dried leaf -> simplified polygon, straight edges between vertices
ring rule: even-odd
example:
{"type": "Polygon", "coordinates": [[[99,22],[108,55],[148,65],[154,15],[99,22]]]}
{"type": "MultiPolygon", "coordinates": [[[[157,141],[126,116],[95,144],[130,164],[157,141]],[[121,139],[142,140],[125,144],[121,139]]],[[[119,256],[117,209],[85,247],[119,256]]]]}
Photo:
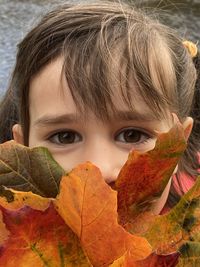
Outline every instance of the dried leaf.
{"type": "Polygon", "coordinates": [[[4,229],[1,229],[0,242],[0,267],[29,267],[33,266],[42,267],[46,266],[51,267],[57,267],[74,266],[87,267],[91,266],[84,254],[80,246],[80,242],[76,236],[66,224],[56,211],[50,199],[45,199],[31,193],[16,192],[12,191],[14,198],[13,202],[6,203],[4,198],[0,198],[0,208],[2,215],[0,225],[4,225],[4,229]],[[34,209],[30,207],[34,205],[34,209]],[[24,193],[24,199],[22,197],[24,193]]]}
{"type": "Polygon", "coordinates": [[[135,267],[173,267],[177,266],[178,261],[179,257],[179,253],[172,253],[174,254],[163,255],[159,255],[153,254],[151,255],[147,258],[141,261],[136,262],[135,265],[128,265],[126,266],[135,267]]]}
{"type": "Polygon", "coordinates": [[[116,192],[109,187],[105,182],[98,168],[88,162],[88,163],[80,165],[70,172],[67,176],[62,179],[60,192],[55,202],[58,208],[58,212],[70,227],[78,236],[81,242],[83,249],[93,265],[94,266],[107,266],[120,257],[128,252],[134,260],[142,259],[150,254],[151,248],[144,238],[132,235],[125,231],[117,222],[117,199],[116,192]]]}
{"type": "Polygon", "coordinates": [[[181,256],[179,260],[179,262],[177,266],[178,267],[185,267],[183,266],[190,267],[195,267],[200,266],[200,243],[194,242],[187,242],[180,248],[181,256]]]}
{"type": "Polygon", "coordinates": [[[1,189],[0,205],[6,209],[12,210],[16,210],[21,208],[26,205],[31,207],[33,209],[39,210],[43,211],[47,209],[50,203],[50,199],[42,197],[43,196],[36,195],[31,192],[14,191],[16,190],[6,188],[2,186],[0,189],[1,189]]]}
{"type": "Polygon", "coordinates": [[[160,134],[158,136],[155,148],[152,150],[144,153],[140,153],[136,151],[130,153],[128,160],[122,168],[116,182],[116,189],[118,193],[118,211],[120,220],[120,224],[125,225],[132,220],[145,209],[147,209],[149,203],[156,199],[160,196],[168,182],[177,164],[179,159],[186,147],[186,144],[183,127],[178,121],[169,132],[160,134]]]}
{"type": "Polygon", "coordinates": [[[54,197],[58,194],[59,183],[61,178],[64,173],[63,169],[58,165],[46,148],[38,147],[34,148],[30,148],[20,145],[13,141],[10,141],[0,145],[0,185],[1,185],[21,191],[31,191],[39,195],[47,197],[54,197]]]}
{"type": "Polygon", "coordinates": [[[0,186],[0,267],[22,267],[39,266],[57,267],[74,266],[87,267],[91,266],[98,267],[108,266],[113,267],[170,267],[199,266],[200,244],[200,176],[194,186],[168,214],[161,216],[155,216],[149,211],[143,212],[143,204],[147,204],[159,196],[167,183],[186,145],[182,126],[178,122],[168,133],[160,134],[154,150],[141,154],[135,152],[131,153],[127,162],[120,173],[116,185],[118,193],[110,188],[105,182],[98,168],[88,162],[78,166],[62,178],[59,192],[59,183],[64,171],[53,159],[46,148],[28,148],[18,145],[13,141],[0,145],[0,184],[19,190],[26,191],[30,190],[40,195],[29,192],[19,192],[0,186]],[[125,228],[118,224],[117,200],[120,222],[125,228]],[[55,199],[48,199],[41,196],[56,197],[55,199]],[[127,232],[124,228],[129,229],[131,233],[127,232]]]}
{"type": "Polygon", "coordinates": [[[177,266],[178,261],[179,257],[179,253],[175,253],[167,255],[156,255],[155,253],[148,256],[146,259],[138,261],[133,261],[132,257],[127,253],[122,257],[117,260],[111,265],[108,267],[173,267],[177,266]]]}
{"type": "Polygon", "coordinates": [[[200,227],[200,178],[199,176],[194,186],[183,196],[179,202],[168,214],[161,216],[155,217],[154,221],[149,226],[148,230],[144,236],[145,236],[156,251],[160,254],[165,254],[173,252],[178,251],[180,247],[186,243],[187,241],[200,242],[200,235],[199,231],[200,227]]]}

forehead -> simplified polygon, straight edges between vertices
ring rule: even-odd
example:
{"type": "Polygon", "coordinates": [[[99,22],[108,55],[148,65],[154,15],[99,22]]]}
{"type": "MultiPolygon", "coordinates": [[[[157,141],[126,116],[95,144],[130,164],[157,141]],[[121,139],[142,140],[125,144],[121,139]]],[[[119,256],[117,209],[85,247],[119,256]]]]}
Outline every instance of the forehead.
{"type": "MultiPolygon", "coordinates": [[[[50,63],[41,70],[36,76],[31,79],[30,86],[29,100],[30,106],[30,122],[46,115],[59,116],[67,113],[72,114],[76,114],[80,113],[77,108],[66,80],[63,74],[63,59],[64,58],[60,57],[50,63]]],[[[132,80],[132,87],[131,96],[134,108],[134,113],[124,101],[120,88],[113,84],[112,101],[117,109],[117,117],[128,117],[125,119],[139,119],[150,120],[155,119],[155,115],[152,111],[144,102],[141,96],[137,92],[135,83],[132,80]]],[[[90,107],[84,107],[87,111],[87,115],[91,112],[90,107]]],[[[101,109],[101,103],[99,103],[99,107],[95,107],[101,109]]],[[[80,115],[84,117],[85,116],[82,112],[80,115]]],[[[113,117],[116,115],[113,114],[109,117],[113,117]]]]}

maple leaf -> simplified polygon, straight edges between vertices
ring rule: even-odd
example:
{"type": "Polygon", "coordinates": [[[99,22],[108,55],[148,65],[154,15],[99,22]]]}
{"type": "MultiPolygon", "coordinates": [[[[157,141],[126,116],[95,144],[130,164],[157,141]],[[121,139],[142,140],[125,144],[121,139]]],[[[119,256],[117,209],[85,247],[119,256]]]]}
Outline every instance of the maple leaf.
{"type": "Polygon", "coordinates": [[[188,266],[186,267],[200,266],[200,243],[198,242],[191,242],[189,241],[185,243],[180,249],[181,256],[178,263],[177,267],[181,267],[188,266]]]}
{"type": "Polygon", "coordinates": [[[0,184],[20,190],[27,191],[31,190],[39,195],[28,192],[15,191],[4,187],[0,187],[0,242],[0,267],[15,267],[46,266],[53,267],[78,266],[85,267],[90,266],[101,267],[105,266],[116,267],[175,267],[190,266],[194,263],[199,265],[200,241],[199,227],[200,183],[200,177],[194,186],[168,214],[160,216],[156,216],[147,211],[143,213],[142,204],[158,197],[169,179],[178,160],[186,145],[182,126],[178,123],[167,133],[159,135],[154,150],[141,154],[132,151],[116,182],[118,192],[111,189],[105,182],[98,168],[88,162],[78,166],[61,179],[64,171],[53,159],[47,150],[43,148],[30,149],[17,144],[13,141],[0,145],[0,184]],[[120,221],[124,227],[129,222],[129,232],[118,223],[117,202],[120,221]],[[151,181],[150,188],[148,188],[148,176],[151,181]],[[49,199],[44,196],[57,198],[49,199]],[[53,190],[49,189],[53,183],[53,190]]]}
{"type": "Polygon", "coordinates": [[[178,261],[179,257],[179,253],[175,253],[167,255],[157,255],[154,253],[153,253],[143,260],[138,261],[134,261],[130,255],[130,254],[123,255],[123,256],[115,261],[110,267],[173,267],[177,266],[178,261]]]}
{"type": "Polygon", "coordinates": [[[65,172],[64,171],[53,158],[49,152],[48,149],[40,147],[30,148],[18,144],[14,141],[8,141],[0,145],[0,185],[1,185],[21,191],[31,191],[34,193],[47,197],[55,197],[58,192],[60,179],[65,172]]]}
{"type": "Polygon", "coordinates": [[[107,266],[124,254],[129,253],[134,261],[145,258],[151,253],[151,249],[146,239],[141,237],[132,235],[120,226],[117,221],[117,193],[106,184],[98,168],[88,162],[77,167],[73,170],[65,177],[61,180],[61,190],[55,201],[59,213],[72,230],[76,233],[80,240],[83,249],[93,266],[107,266]]]}
{"type": "MultiPolygon", "coordinates": [[[[149,223],[149,227],[144,235],[150,243],[154,249],[160,254],[166,254],[177,251],[183,251],[185,256],[186,247],[185,244],[190,244],[189,248],[191,247],[191,243],[187,243],[192,240],[195,244],[200,242],[200,235],[199,231],[200,227],[200,176],[199,176],[194,186],[184,195],[176,206],[168,213],[164,215],[160,216],[155,216],[154,220],[149,223]]],[[[190,258],[192,254],[190,254],[192,250],[190,249],[187,253],[187,257],[190,258]]],[[[195,245],[196,249],[199,246],[195,245]]]]}
{"type": "MultiPolygon", "coordinates": [[[[82,187],[75,187],[77,191],[74,190],[74,186],[65,187],[65,183],[61,183],[60,193],[55,200],[32,194],[31,192],[24,192],[16,191],[0,186],[0,204],[2,212],[1,228],[1,251],[0,264],[7,267],[6,264],[10,267],[12,262],[16,266],[26,266],[43,264],[59,266],[61,260],[57,254],[53,253],[51,256],[49,251],[58,251],[57,239],[52,236],[47,240],[47,233],[55,232],[58,226],[53,220],[64,223],[63,227],[67,229],[65,234],[68,239],[63,241],[68,242],[69,234],[73,237],[70,242],[70,246],[74,245],[77,249],[73,249],[73,259],[83,254],[83,266],[91,266],[88,257],[94,266],[106,266],[125,253],[129,251],[135,260],[144,258],[151,253],[151,248],[145,238],[134,236],[127,232],[117,223],[117,199],[116,194],[104,181],[98,169],[91,164],[86,163],[85,168],[90,168],[90,172],[85,172],[83,167],[82,169],[78,167],[69,174],[73,176],[75,173],[80,176],[84,186],[87,184],[86,190],[87,196],[79,201],[82,196],[82,187]],[[69,208],[68,202],[63,202],[68,193],[68,189],[72,191],[68,198],[72,197],[74,202],[75,207],[79,205],[85,206],[84,212],[85,216],[81,223],[86,223],[92,219],[91,227],[87,227],[83,226],[81,230],[83,234],[80,236],[74,228],[77,222],[76,219],[71,224],[63,220],[49,203],[55,203],[64,209],[73,218],[72,214],[78,210],[74,209],[73,213],[69,208]],[[12,248],[22,250],[25,254],[14,253],[13,261],[8,261],[9,257],[12,259],[13,252],[12,248]],[[91,199],[91,196],[96,193],[96,198],[91,199]],[[22,245],[26,246],[27,250],[25,252],[22,245]],[[16,220],[21,223],[15,225],[16,220]],[[96,214],[95,211],[99,212],[103,214],[96,214]],[[62,192],[64,197],[61,200],[62,192]],[[113,252],[109,253],[112,247],[113,252]],[[47,230],[43,234],[43,229],[47,230]],[[112,238],[109,242],[108,237],[112,238]],[[17,240],[21,242],[13,242],[17,240]],[[26,261],[22,260],[26,257],[26,261]]],[[[1,145],[2,152],[0,165],[1,181],[3,185],[6,179],[12,179],[6,185],[19,189],[36,191],[37,194],[44,195],[41,191],[46,192],[49,185],[44,183],[38,187],[38,180],[41,179],[43,174],[49,182],[48,174],[55,181],[54,177],[63,174],[63,170],[59,166],[49,155],[47,149],[39,148],[30,149],[17,144],[12,141],[1,145]],[[33,167],[38,165],[37,172],[32,175],[33,167]],[[24,180],[27,186],[23,187],[24,180]],[[16,176],[17,182],[13,181],[16,176]],[[10,157],[14,157],[11,161],[10,157]]],[[[70,261],[71,254],[67,253],[66,260],[70,261]]],[[[76,179],[71,179],[71,183],[76,182],[76,179]]],[[[81,263],[81,257],[80,260],[79,267],[81,263]]]]}
{"type": "Polygon", "coordinates": [[[160,134],[158,136],[155,147],[153,150],[144,153],[140,153],[136,151],[130,153],[127,161],[121,170],[116,181],[116,189],[118,193],[118,211],[120,224],[124,226],[129,224],[139,214],[148,208],[148,203],[152,203],[152,201],[160,197],[170,178],[180,158],[186,147],[186,143],[183,126],[177,121],[176,122],[169,132],[160,134]]]}
{"type": "Polygon", "coordinates": [[[13,196],[13,201],[9,203],[6,201],[6,197],[1,197],[0,200],[1,219],[0,224],[4,227],[1,227],[0,244],[0,267],[29,267],[33,266],[42,267],[59,267],[72,266],[89,267],[91,265],[85,256],[81,248],[80,243],[77,237],[65,223],[55,209],[50,199],[46,199],[28,192],[28,193],[14,191],[10,191],[13,196]]]}

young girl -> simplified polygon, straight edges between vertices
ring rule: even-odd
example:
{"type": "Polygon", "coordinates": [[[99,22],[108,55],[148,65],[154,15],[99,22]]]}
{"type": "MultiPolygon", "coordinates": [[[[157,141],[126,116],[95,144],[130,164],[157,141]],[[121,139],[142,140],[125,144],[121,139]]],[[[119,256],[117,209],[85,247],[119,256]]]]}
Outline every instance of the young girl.
{"type": "MultiPolygon", "coordinates": [[[[188,135],[188,146],[173,177],[169,198],[170,181],[159,200],[153,208],[156,213],[160,213],[168,199],[167,205],[171,206],[176,202],[176,198],[185,192],[193,184],[199,167],[198,154],[200,143],[199,118],[199,85],[196,81],[197,73],[190,53],[182,41],[173,30],[161,24],[157,20],[128,4],[99,1],[101,2],[71,6],[64,5],[46,15],[27,35],[19,45],[16,62],[9,88],[1,104],[0,117],[0,137],[1,143],[13,138],[18,142],[30,147],[39,146],[46,146],[57,161],[65,170],[69,170],[78,164],[89,160],[100,168],[106,182],[112,186],[121,168],[126,160],[130,150],[147,151],[153,149],[158,132],[167,132],[172,126],[172,113],[176,113],[185,128],[190,127],[191,131],[188,135]]],[[[196,67],[200,62],[196,55],[195,60],[196,67]]]]}

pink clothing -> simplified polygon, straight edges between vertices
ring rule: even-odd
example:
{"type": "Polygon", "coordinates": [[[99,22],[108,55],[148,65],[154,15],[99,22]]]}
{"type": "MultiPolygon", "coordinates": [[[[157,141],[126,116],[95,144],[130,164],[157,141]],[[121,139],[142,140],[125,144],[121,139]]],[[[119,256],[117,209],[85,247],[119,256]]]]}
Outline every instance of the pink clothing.
{"type": "MultiPolygon", "coordinates": [[[[187,174],[186,173],[182,173],[181,172],[179,181],[177,181],[177,176],[175,175],[173,175],[173,182],[174,188],[175,188],[177,193],[180,195],[182,195],[182,193],[180,189],[180,186],[185,194],[194,184],[195,183],[195,179],[187,174]]],[[[198,153],[199,161],[200,164],[200,153],[198,153]]],[[[199,173],[200,175],[200,169],[198,169],[199,173]]]]}
{"type": "MultiPolygon", "coordinates": [[[[177,194],[181,196],[183,194],[182,191],[185,193],[194,185],[195,181],[194,177],[192,177],[187,174],[183,172],[179,174],[179,180],[177,180],[177,175],[174,174],[172,177],[172,181],[174,189],[176,190],[177,194]]],[[[164,214],[170,210],[170,207],[166,204],[162,210],[160,214],[164,214]]],[[[198,153],[199,161],[200,164],[200,153],[198,153]]],[[[200,169],[198,169],[199,173],[200,175],[200,169]]]]}
{"type": "Polygon", "coordinates": [[[185,173],[181,173],[180,176],[179,182],[177,179],[177,176],[175,175],[174,174],[172,178],[174,187],[175,188],[177,193],[180,195],[182,195],[182,190],[181,192],[180,187],[183,191],[185,193],[193,186],[195,182],[194,178],[185,173]]]}

